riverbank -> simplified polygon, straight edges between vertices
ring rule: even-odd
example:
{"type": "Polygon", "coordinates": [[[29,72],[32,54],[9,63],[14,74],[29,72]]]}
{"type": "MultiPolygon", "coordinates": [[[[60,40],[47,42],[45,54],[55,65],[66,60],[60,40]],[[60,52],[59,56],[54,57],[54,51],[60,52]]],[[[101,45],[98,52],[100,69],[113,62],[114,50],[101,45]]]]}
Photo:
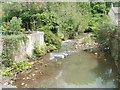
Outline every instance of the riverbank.
{"type": "MultiPolygon", "coordinates": [[[[32,68],[25,70],[21,71],[23,72],[18,72],[8,80],[10,81],[3,84],[16,86],[18,88],[38,88],[42,87],[43,88],[48,88],[44,86],[42,86],[43,81],[50,78],[54,78],[56,76],[52,74],[55,74],[56,70],[54,69],[57,69],[53,66],[59,64],[59,66],[61,66],[61,62],[59,61],[58,60],[57,64],[51,60],[48,59],[49,55],[50,54],[46,54],[41,57],[37,58],[33,58],[28,61],[32,62],[30,61],[35,62],[34,66],[32,68]]],[[[74,51],[82,51],[82,53],[91,52],[95,54],[96,56],[97,57],[98,57],[98,53],[97,51],[99,47],[97,43],[96,44],[95,40],[88,38],[93,34],[86,34],[86,35],[80,38],[77,38],[74,43],[73,46],[69,47],[74,51]]],[[[67,58],[71,57],[71,55],[67,55],[69,56],[64,57],[64,59],[67,58]]],[[[83,54],[80,55],[82,58],[84,55],[85,54],[81,55],[83,54]]],[[[95,60],[95,68],[97,64],[95,60]]],[[[106,59],[104,59],[102,60],[106,62],[106,59]]],[[[65,63],[69,62],[69,60],[64,62],[67,62],[65,63]]],[[[74,59],[71,63],[73,62],[74,65],[74,59]]],[[[76,62],[78,61],[80,60],[76,60],[76,62]]],[[[78,54],[77,57],[79,57],[79,56],[78,54]]],[[[89,59],[89,54],[88,57],[89,59]]],[[[77,53],[79,54],[79,52],[77,53]]],[[[64,61],[63,59],[62,61],[64,61]]],[[[81,70],[80,72],[82,72],[81,70]]],[[[5,77],[4,79],[6,79],[5,77]]],[[[91,58],[91,55],[90,56],[91,58]]]]}
{"type": "MultiPolygon", "coordinates": [[[[3,76],[2,77],[2,83],[3,87],[7,87],[8,86],[16,88],[14,86],[15,86],[19,88],[28,87],[26,86],[31,80],[32,82],[35,78],[39,78],[38,77],[42,80],[42,78],[43,78],[48,74],[46,73],[50,73],[51,70],[49,69],[53,68],[48,65],[52,62],[50,60],[46,60],[46,58],[44,58],[48,55],[44,55],[40,57],[36,57],[28,60],[31,62],[34,62],[34,64],[32,68],[21,71],[15,72],[14,75],[10,76],[11,77],[3,76]],[[22,77],[24,76],[29,76],[27,77],[22,77]],[[10,85],[14,85],[12,86],[10,85]]],[[[74,51],[75,50],[77,49],[75,45],[75,44],[71,47],[74,51]]],[[[78,45],[79,45],[78,43],[80,43],[80,39],[79,42],[78,41],[74,42],[78,45]]],[[[88,35],[86,36],[81,38],[81,40],[86,37],[90,36],[88,35]]],[[[85,47],[82,47],[82,49],[85,49],[85,47]]],[[[83,46],[85,46],[84,44],[83,46]]],[[[80,47],[79,48],[80,50],[80,47]]]]}
{"type": "Polygon", "coordinates": [[[78,37],[76,43],[74,45],[75,49],[82,50],[83,51],[96,52],[98,51],[99,46],[97,42],[93,39],[91,37],[94,35],[92,34],[87,34],[85,37],[81,38],[78,37]]]}
{"type": "MultiPolygon", "coordinates": [[[[99,55],[104,56],[108,56],[108,57],[113,59],[115,66],[116,64],[116,68],[118,71],[118,76],[117,80],[118,82],[118,86],[120,83],[120,72],[119,65],[120,67],[120,62],[115,60],[114,59],[111,54],[111,52],[107,50],[106,52],[101,52],[99,46],[99,45],[94,39],[90,39],[88,38],[92,36],[92,34],[88,34],[87,36],[81,39],[77,39],[79,40],[75,43],[75,48],[78,49],[85,51],[92,52],[96,55],[97,55],[101,56],[99,55]]],[[[105,61],[107,60],[105,59],[104,59],[105,61]]],[[[119,87],[120,87],[120,86],[119,85],[119,87]]]]}
{"type": "Polygon", "coordinates": [[[12,85],[11,87],[17,86],[15,87],[20,88],[28,87],[26,85],[36,79],[42,78],[41,79],[41,80],[47,75],[51,72],[49,72],[50,68],[49,63],[50,63],[52,62],[47,60],[43,57],[45,57],[48,55],[44,55],[38,58],[36,57],[37,58],[33,58],[28,61],[33,62],[35,63],[32,68],[27,69],[22,71],[16,72],[13,76],[9,77],[7,77],[3,76],[2,79],[3,83],[2,81],[3,87],[7,86],[12,85]]]}

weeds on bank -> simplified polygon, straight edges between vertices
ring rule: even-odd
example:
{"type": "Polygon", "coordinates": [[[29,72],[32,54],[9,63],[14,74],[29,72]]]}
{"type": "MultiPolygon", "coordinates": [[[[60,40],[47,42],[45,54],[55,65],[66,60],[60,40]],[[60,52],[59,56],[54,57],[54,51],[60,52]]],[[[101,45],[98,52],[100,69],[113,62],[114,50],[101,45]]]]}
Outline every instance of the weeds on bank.
{"type": "Polygon", "coordinates": [[[35,62],[29,62],[25,60],[23,60],[16,62],[12,63],[12,66],[8,67],[4,67],[1,71],[0,69],[0,74],[4,76],[9,76],[13,75],[14,72],[21,71],[25,69],[27,69],[31,68],[34,63],[35,62]]]}

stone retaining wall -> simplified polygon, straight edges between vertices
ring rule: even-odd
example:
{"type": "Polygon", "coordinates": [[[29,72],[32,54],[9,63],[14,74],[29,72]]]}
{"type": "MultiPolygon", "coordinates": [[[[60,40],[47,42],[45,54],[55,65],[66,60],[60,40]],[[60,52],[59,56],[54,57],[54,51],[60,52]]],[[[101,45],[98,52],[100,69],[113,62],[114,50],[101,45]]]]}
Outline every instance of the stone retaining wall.
{"type": "MultiPolygon", "coordinates": [[[[31,56],[32,54],[32,53],[34,46],[35,43],[43,45],[44,43],[44,32],[35,31],[35,32],[30,33],[32,34],[26,34],[27,39],[28,38],[26,43],[25,43],[22,41],[21,40],[19,47],[17,52],[16,50],[15,57],[15,61],[17,61],[25,59],[27,55],[31,56]]],[[[0,37],[0,56],[2,53],[3,45],[2,41],[3,43],[2,34],[0,37]]],[[[2,61],[1,57],[0,60],[1,61],[2,61]]]]}

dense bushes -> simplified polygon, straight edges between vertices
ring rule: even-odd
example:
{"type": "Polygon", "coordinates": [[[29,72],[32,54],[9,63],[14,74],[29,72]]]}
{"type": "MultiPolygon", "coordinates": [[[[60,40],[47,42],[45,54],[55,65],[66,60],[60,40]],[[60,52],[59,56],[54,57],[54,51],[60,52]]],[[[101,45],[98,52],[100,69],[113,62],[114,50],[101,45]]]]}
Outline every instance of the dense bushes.
{"type": "Polygon", "coordinates": [[[46,32],[48,31],[45,31],[45,41],[47,44],[48,45],[52,44],[53,45],[58,49],[61,48],[61,40],[51,32],[50,31],[46,32]]]}
{"type": "Polygon", "coordinates": [[[39,13],[32,15],[32,19],[35,20],[36,23],[34,24],[33,22],[32,24],[35,30],[36,27],[36,29],[39,28],[40,28],[40,31],[44,31],[45,34],[44,39],[47,46],[52,44],[53,45],[58,49],[61,47],[61,40],[60,33],[58,29],[58,23],[55,13],[51,12],[44,12],[40,14],[41,13],[39,13]]]}
{"type": "Polygon", "coordinates": [[[111,48],[111,41],[112,41],[112,39],[114,38],[115,35],[114,35],[115,28],[117,28],[115,27],[115,24],[110,21],[109,21],[109,19],[106,19],[104,18],[105,20],[102,20],[103,22],[98,26],[98,30],[95,31],[96,34],[96,38],[98,43],[99,43],[102,50],[109,49],[111,48]],[[105,21],[106,20],[106,21],[105,21]]]}
{"type": "Polygon", "coordinates": [[[3,22],[8,22],[12,19],[10,18],[17,16],[15,17],[21,18],[22,22],[22,28],[24,28],[28,31],[29,30],[35,30],[39,28],[42,28],[42,26],[47,25],[52,26],[51,30],[53,33],[54,34],[58,33],[58,29],[60,34],[61,32],[62,37],[63,37],[62,33],[66,37],[78,35],[80,33],[86,31],[84,30],[88,28],[88,23],[90,19],[91,15],[91,9],[90,2],[79,2],[81,3],[73,2],[75,3],[66,2],[58,3],[48,2],[44,4],[44,3],[41,4],[33,2],[34,3],[30,2],[32,3],[25,3],[25,5],[22,5],[14,3],[3,3],[3,9],[4,13],[3,22]],[[10,7],[12,8],[7,8],[10,7]],[[27,5],[27,9],[26,7],[27,5]]]}
{"type": "Polygon", "coordinates": [[[88,26],[89,30],[90,32],[90,30],[94,32],[94,30],[95,32],[98,28],[97,24],[101,24],[102,21],[104,21],[104,19],[102,20],[103,17],[108,14],[108,13],[110,9],[110,2],[92,2],[90,3],[92,16],[90,20],[89,18],[89,28],[88,26]]]}
{"type": "Polygon", "coordinates": [[[22,33],[24,29],[21,28],[22,22],[21,18],[14,17],[9,21],[11,22],[3,22],[3,25],[1,29],[2,29],[5,35],[17,34],[21,34],[22,33]]]}
{"type": "Polygon", "coordinates": [[[61,48],[61,40],[62,39],[58,38],[58,36],[52,33],[51,29],[52,27],[47,25],[41,28],[39,29],[43,31],[44,31],[45,34],[44,39],[46,43],[47,46],[48,44],[48,46],[52,44],[53,45],[58,49],[61,48]]]}
{"type": "Polygon", "coordinates": [[[46,46],[44,45],[35,45],[33,51],[33,55],[37,57],[39,57],[45,54],[46,52],[46,46]]]}

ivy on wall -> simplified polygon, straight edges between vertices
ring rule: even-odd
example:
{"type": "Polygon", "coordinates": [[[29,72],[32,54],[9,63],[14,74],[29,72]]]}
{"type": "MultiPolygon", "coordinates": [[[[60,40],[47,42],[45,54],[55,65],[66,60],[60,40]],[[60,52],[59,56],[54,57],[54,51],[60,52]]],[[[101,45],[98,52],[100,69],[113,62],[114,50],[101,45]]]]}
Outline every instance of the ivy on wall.
{"type": "Polygon", "coordinates": [[[2,64],[6,66],[7,67],[11,66],[15,58],[15,55],[19,47],[21,41],[23,41],[25,44],[27,40],[27,37],[24,35],[5,35],[7,36],[3,36],[3,48],[1,56],[2,60],[2,64]]]}

